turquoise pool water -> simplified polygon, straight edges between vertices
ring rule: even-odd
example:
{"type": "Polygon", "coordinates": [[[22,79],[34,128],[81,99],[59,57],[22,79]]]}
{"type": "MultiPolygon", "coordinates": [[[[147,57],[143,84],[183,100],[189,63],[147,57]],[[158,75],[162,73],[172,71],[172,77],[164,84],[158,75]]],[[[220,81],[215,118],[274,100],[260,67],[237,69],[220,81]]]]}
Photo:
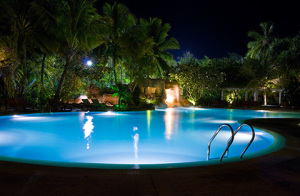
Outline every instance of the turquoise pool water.
{"type": "MultiPolygon", "coordinates": [[[[154,168],[177,167],[211,164],[219,164],[218,160],[207,161],[207,148],[209,140],[222,123],[229,123],[235,130],[243,120],[255,118],[281,118],[285,117],[296,118],[298,114],[294,113],[280,113],[264,111],[221,109],[169,108],[150,111],[128,112],[92,112],[31,114],[0,117],[0,159],[5,160],[30,163],[52,165],[76,167],[117,168],[154,168]]],[[[255,129],[256,135],[255,140],[246,153],[244,159],[259,156],[259,152],[264,152],[274,144],[274,136],[264,131],[255,129]]],[[[238,160],[239,156],[251,138],[251,129],[245,126],[236,136],[232,145],[229,150],[228,158],[222,160],[238,160]]],[[[230,133],[228,128],[224,127],[211,145],[211,157],[220,157],[226,146],[230,133]]]]}

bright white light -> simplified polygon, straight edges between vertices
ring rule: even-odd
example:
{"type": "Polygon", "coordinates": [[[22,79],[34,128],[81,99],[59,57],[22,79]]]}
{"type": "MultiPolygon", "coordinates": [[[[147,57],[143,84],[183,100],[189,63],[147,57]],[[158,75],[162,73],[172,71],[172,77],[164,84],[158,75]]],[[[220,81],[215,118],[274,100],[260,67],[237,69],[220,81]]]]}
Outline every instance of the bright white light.
{"type": "Polygon", "coordinates": [[[79,99],[88,99],[87,95],[81,95],[80,94],[79,99]]]}
{"type": "Polygon", "coordinates": [[[262,136],[266,135],[266,133],[259,131],[255,131],[255,135],[259,135],[262,136]]]}
{"type": "Polygon", "coordinates": [[[87,66],[90,66],[94,63],[90,60],[88,60],[86,63],[87,66]]]}
{"type": "Polygon", "coordinates": [[[174,90],[168,89],[165,90],[166,94],[166,100],[165,101],[167,105],[170,105],[174,103],[175,98],[173,94],[174,94],[173,91],[174,90]]]}
{"type": "Polygon", "coordinates": [[[187,107],[183,109],[194,110],[210,110],[205,108],[200,108],[192,106],[191,107],[187,107]]]}
{"type": "Polygon", "coordinates": [[[102,113],[96,115],[102,115],[111,116],[122,115],[120,114],[115,112],[109,111],[102,113]]]}
{"type": "Polygon", "coordinates": [[[108,111],[104,114],[107,115],[115,115],[117,114],[111,111],[108,111]]]}
{"type": "Polygon", "coordinates": [[[92,120],[94,118],[91,116],[87,116],[87,122],[85,123],[83,128],[85,131],[84,130],[85,139],[90,136],[93,131],[93,127],[94,128],[92,120]]]}
{"type": "MultiPolygon", "coordinates": [[[[11,120],[18,121],[37,121],[41,122],[43,121],[43,122],[55,120],[53,118],[49,117],[35,117],[27,116],[21,117],[23,116],[14,116],[16,115],[12,116],[15,117],[11,120]]],[[[55,119],[58,120],[58,119],[59,118],[55,119]]]]}
{"type": "Polygon", "coordinates": [[[257,112],[261,112],[266,113],[269,111],[263,110],[257,110],[257,112]]]}
{"type": "Polygon", "coordinates": [[[133,138],[134,140],[134,144],[135,158],[138,159],[138,147],[139,135],[140,134],[136,133],[133,138]]]}
{"type": "Polygon", "coordinates": [[[228,123],[228,124],[232,123],[236,123],[239,121],[229,120],[208,120],[209,123],[215,123],[219,124],[228,123]]]}
{"type": "Polygon", "coordinates": [[[87,139],[88,143],[87,141],[87,149],[91,148],[90,147],[89,144],[91,136],[91,133],[93,133],[93,128],[94,128],[92,120],[94,119],[92,118],[94,117],[90,116],[85,117],[87,118],[87,122],[85,123],[83,127],[84,131],[84,138],[87,139]]]}
{"type": "Polygon", "coordinates": [[[237,133],[234,138],[234,142],[237,143],[243,144],[249,142],[251,140],[252,134],[250,133],[237,133]]]}

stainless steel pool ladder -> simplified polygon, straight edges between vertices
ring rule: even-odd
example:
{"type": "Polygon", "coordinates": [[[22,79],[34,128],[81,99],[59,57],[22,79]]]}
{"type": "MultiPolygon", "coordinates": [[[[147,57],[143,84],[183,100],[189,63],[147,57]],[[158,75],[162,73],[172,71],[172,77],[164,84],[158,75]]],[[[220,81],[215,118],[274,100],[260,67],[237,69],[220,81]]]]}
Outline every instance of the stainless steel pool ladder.
{"type": "Polygon", "coordinates": [[[225,150],[222,154],[220,158],[220,160],[221,162],[226,152],[228,156],[228,150],[234,139],[234,132],[231,126],[232,125],[226,124],[222,124],[215,133],[210,140],[208,144],[207,159],[208,161],[210,158],[210,149],[211,143],[215,138],[222,128],[222,127],[227,126],[229,127],[231,131],[231,136],[232,134],[231,139],[230,137],[227,143],[227,146],[225,150]]]}
{"type": "Polygon", "coordinates": [[[253,128],[250,124],[245,123],[239,126],[235,132],[234,133],[232,127],[228,124],[224,123],[226,124],[222,124],[212,137],[210,140],[208,144],[207,159],[208,161],[210,158],[210,149],[211,143],[215,138],[220,131],[222,127],[227,126],[230,128],[231,132],[231,137],[228,139],[227,146],[220,158],[220,162],[222,162],[222,160],[225,154],[227,153],[227,158],[228,156],[228,152],[230,147],[234,140],[234,137],[241,128],[246,125],[250,127],[252,131],[252,137],[250,141],[242,153],[241,154],[240,156],[241,160],[244,154],[252,143],[255,137],[255,132],[253,128]]]}

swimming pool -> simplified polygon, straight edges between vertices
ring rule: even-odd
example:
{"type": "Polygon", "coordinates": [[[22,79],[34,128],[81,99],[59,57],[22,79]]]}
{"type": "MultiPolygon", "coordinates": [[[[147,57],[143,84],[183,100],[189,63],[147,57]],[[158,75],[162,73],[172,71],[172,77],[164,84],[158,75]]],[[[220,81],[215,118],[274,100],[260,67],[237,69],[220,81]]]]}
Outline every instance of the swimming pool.
{"type": "MultiPolygon", "coordinates": [[[[281,118],[285,117],[296,118],[298,114],[294,113],[280,113],[264,111],[224,109],[178,108],[169,108],[150,111],[126,112],[94,112],[60,113],[31,114],[0,117],[0,160],[47,165],[74,167],[109,168],[129,169],[134,168],[161,168],[184,167],[217,164],[221,164],[218,159],[207,160],[207,148],[209,140],[222,123],[229,123],[235,131],[243,120],[255,118],[281,118]]],[[[243,159],[255,157],[280,149],[284,144],[284,139],[277,134],[255,129],[256,133],[255,140],[244,155],[243,159]]],[[[251,130],[247,127],[243,127],[240,132],[236,135],[233,143],[229,150],[228,158],[224,158],[222,162],[238,161],[241,153],[251,138],[251,130]]],[[[211,158],[219,158],[225,149],[230,136],[230,130],[225,126],[211,145],[211,158]]]]}

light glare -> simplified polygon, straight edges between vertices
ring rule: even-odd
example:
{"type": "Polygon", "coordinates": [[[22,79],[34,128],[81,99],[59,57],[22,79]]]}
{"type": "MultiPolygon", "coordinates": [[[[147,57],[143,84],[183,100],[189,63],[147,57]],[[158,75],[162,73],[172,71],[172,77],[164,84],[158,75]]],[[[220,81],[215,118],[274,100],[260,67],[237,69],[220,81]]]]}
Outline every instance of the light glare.
{"type": "Polygon", "coordinates": [[[92,66],[93,62],[90,60],[88,60],[86,64],[88,66],[92,66]]]}

